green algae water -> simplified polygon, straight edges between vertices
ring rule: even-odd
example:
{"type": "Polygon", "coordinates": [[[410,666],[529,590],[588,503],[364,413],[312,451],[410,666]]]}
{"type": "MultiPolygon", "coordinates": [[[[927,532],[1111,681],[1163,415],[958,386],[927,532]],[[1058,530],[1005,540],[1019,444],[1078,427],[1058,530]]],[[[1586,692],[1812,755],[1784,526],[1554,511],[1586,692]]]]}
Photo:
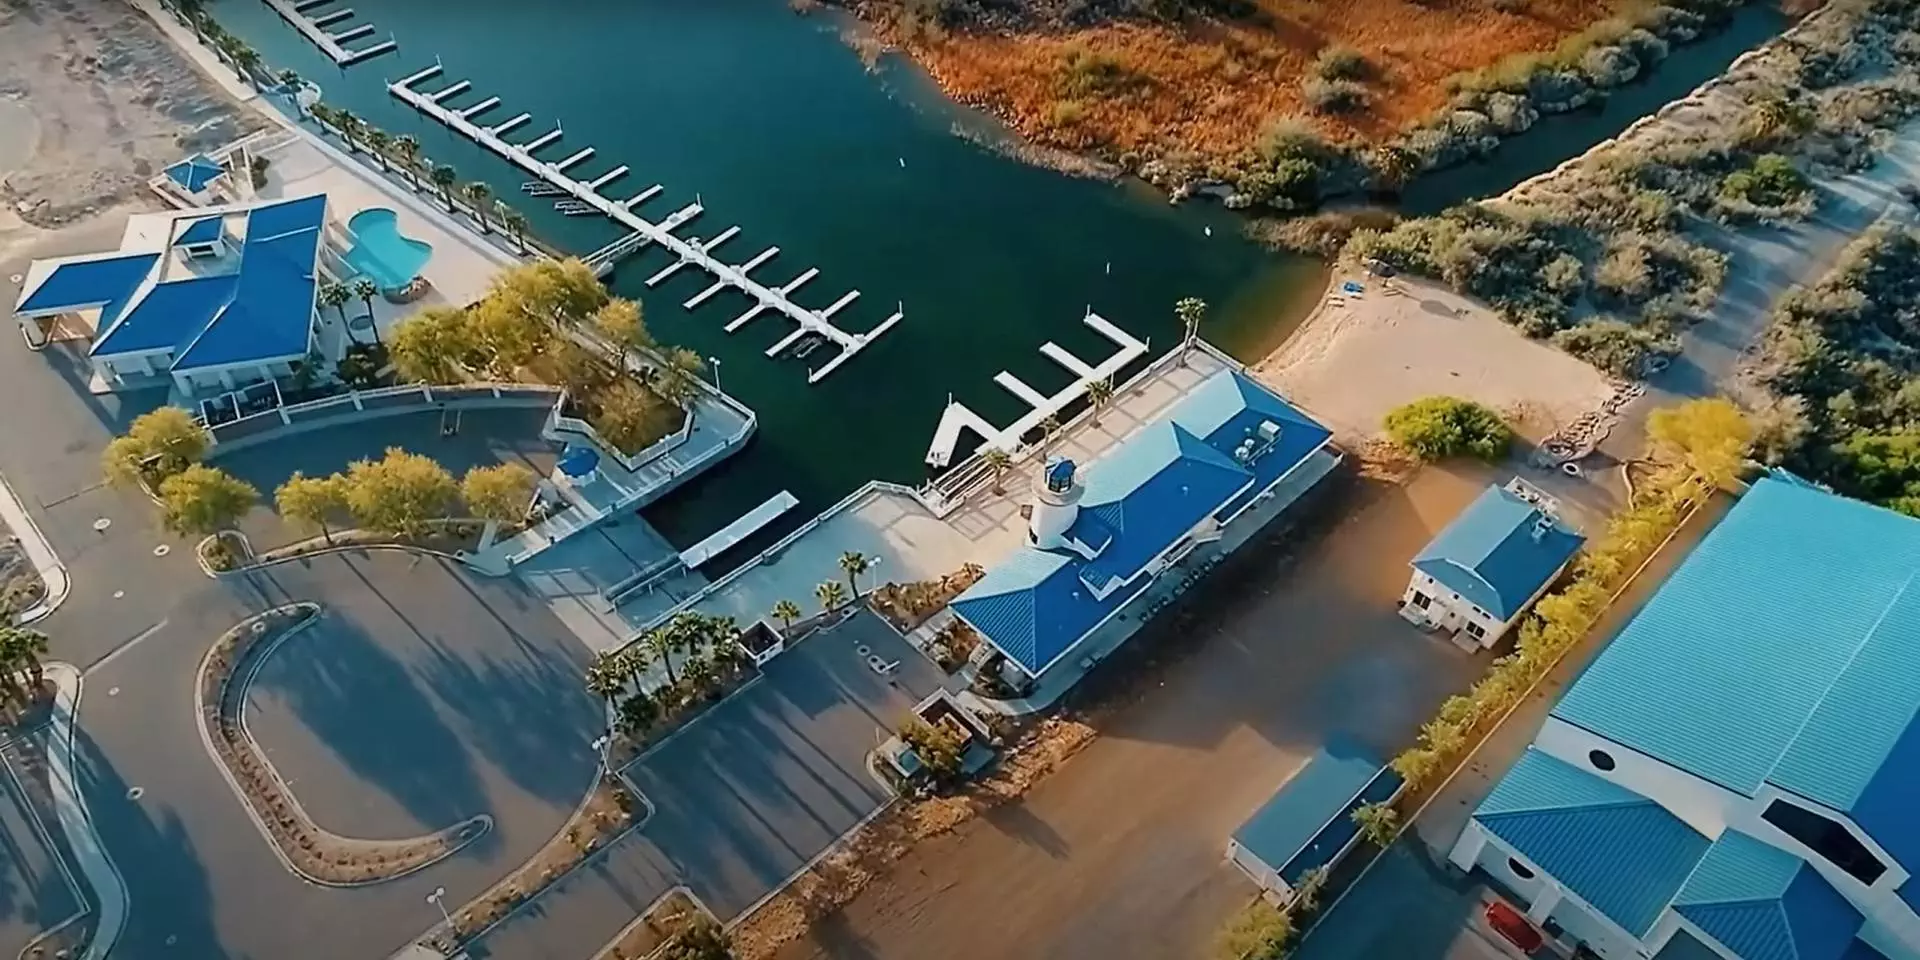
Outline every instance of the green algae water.
{"type": "Polygon", "coordinates": [[[502,0],[356,2],[358,16],[398,40],[400,51],[340,71],[259,0],[221,0],[211,13],[278,69],[292,68],[322,88],[325,99],[394,134],[413,134],[430,157],[490,186],[529,217],[535,234],[581,255],[619,236],[617,227],[599,218],[565,218],[519,192],[521,173],[388,95],[384,86],[440,59],[446,73],[422,85],[428,91],[465,78],[473,89],[446,102],[458,108],[498,95],[503,103],[475,120],[498,123],[525,111],[534,117],[511,135],[522,143],[560,122],[566,137],[540,154],[554,160],[591,145],[597,154],[568,172],[584,180],[623,164],[633,171],[602,191],[620,199],[658,182],[667,190],[637,210],[656,221],[698,198],[706,212],[679,234],[710,238],[731,225],[743,228],[721,251],[735,263],[777,244],[781,253],[753,274],[773,286],[814,267],[821,271],[793,299],[821,309],[855,288],[862,296],[834,319],[851,332],[872,328],[904,304],[905,319],[819,384],[807,385],[807,361],[768,359],[762,352],[792,329],[791,321],[766,313],[732,336],[721,329],[751,303],[743,293],[725,291],[690,312],[680,305],[712,280],[692,268],[651,289],[643,282],[671,259],[653,250],[625,261],[610,281],[615,292],[641,300],[656,335],[719,360],[720,384],[759,412],[761,432],[746,450],[647,512],[664,534],[684,547],[785,488],[803,502],[782,524],[797,524],[873,477],[915,485],[929,475],[922,458],[950,394],[1001,423],[1026,409],[991,380],[1003,368],[1047,393],[1067,384],[1069,374],[1037,351],[1050,340],[1095,363],[1114,348],[1080,322],[1088,307],[1162,351],[1179,336],[1170,306],[1182,296],[1200,296],[1216,307],[1203,333],[1228,348],[1258,352],[1317,295],[1323,269],[1310,261],[1275,256],[1240,238],[1236,217],[1216,208],[1171,206],[1145,191],[1063,176],[1007,158],[951,134],[953,116],[916,96],[912,74],[896,64],[869,73],[826,17],[799,17],[778,0],[583,0],[538,5],[502,0]]]}

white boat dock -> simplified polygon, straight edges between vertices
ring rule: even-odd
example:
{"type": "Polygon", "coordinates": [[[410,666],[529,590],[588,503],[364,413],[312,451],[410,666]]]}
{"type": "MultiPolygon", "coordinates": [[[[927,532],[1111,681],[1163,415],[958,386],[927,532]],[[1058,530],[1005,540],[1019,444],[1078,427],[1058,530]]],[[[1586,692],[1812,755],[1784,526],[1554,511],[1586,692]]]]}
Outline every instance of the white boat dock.
{"type": "Polygon", "coordinates": [[[664,186],[656,184],[621,202],[621,204],[625,209],[630,210],[664,191],[664,186]]]}
{"type": "Polygon", "coordinates": [[[433,94],[433,98],[436,103],[443,101],[471,89],[471,82],[463,79],[433,94]]]}
{"type": "Polygon", "coordinates": [[[472,106],[461,109],[457,112],[463,118],[468,118],[484,112],[500,104],[501,98],[497,96],[492,96],[472,106]]]}
{"type": "Polygon", "coordinates": [[[697,568],[717,555],[737,545],[798,505],[799,500],[787,491],[783,491],[737,519],[718,532],[678,555],[682,565],[689,570],[697,568]]]}
{"type": "Polygon", "coordinates": [[[531,119],[531,113],[522,113],[502,123],[489,128],[489,132],[497,136],[501,135],[522,125],[531,119]]]}
{"type": "Polygon", "coordinates": [[[331,5],[336,0],[263,0],[340,67],[345,67],[397,49],[397,41],[392,38],[363,47],[348,47],[348,42],[373,35],[377,29],[372,23],[365,23],[338,31],[329,31],[326,27],[354,18],[353,8],[341,8],[311,15],[307,12],[331,5]]]}
{"type": "Polygon", "coordinates": [[[1089,310],[1082,322],[1116,344],[1116,352],[1098,364],[1090,365],[1055,343],[1046,342],[1040,351],[1071,373],[1075,380],[1051,397],[1043,394],[1011,373],[1003,370],[994,376],[995,382],[1032,408],[1005,428],[996,427],[960,402],[950,401],[938,424],[925,461],[931,466],[942,469],[951,463],[963,431],[970,430],[983,439],[981,449],[998,449],[1013,455],[1019,451],[1023,436],[1050,418],[1057,418],[1068,405],[1085,396],[1088,383],[1102,380],[1111,382],[1126,366],[1148,353],[1148,345],[1089,310]]]}
{"type": "MultiPolygon", "coordinates": [[[[823,366],[809,370],[809,383],[816,383],[900,321],[905,311],[898,311],[867,333],[854,334],[837,326],[824,313],[796,304],[788,295],[820,272],[814,267],[776,291],[751,278],[748,273],[761,259],[741,268],[718,260],[701,244],[672,235],[672,229],[698,215],[702,207],[697,202],[657,225],[636,215],[630,209],[638,200],[616,201],[601,195],[595,185],[572,178],[564,170],[593,154],[590,146],[556,165],[533,157],[534,151],[562,137],[560,127],[525,145],[509,143],[498,136],[499,128],[481,127],[440,102],[451,94],[444,90],[429,94],[414,89],[415,85],[441,74],[444,67],[438,62],[387,86],[389,93],[540,179],[550,183],[635,234],[644,235],[646,242],[622,238],[609,248],[637,249],[648,242],[656,243],[715,277],[721,287],[736,287],[758,302],[753,310],[727,324],[727,331],[735,331],[761,312],[776,311],[797,324],[800,332],[814,333],[838,346],[840,351],[823,366]]],[[[466,80],[454,85],[466,90],[466,80]]]]}
{"type": "Polygon", "coordinates": [[[631,169],[626,165],[621,165],[595,178],[589,184],[589,188],[597,190],[609,183],[628,173],[631,169]]]}

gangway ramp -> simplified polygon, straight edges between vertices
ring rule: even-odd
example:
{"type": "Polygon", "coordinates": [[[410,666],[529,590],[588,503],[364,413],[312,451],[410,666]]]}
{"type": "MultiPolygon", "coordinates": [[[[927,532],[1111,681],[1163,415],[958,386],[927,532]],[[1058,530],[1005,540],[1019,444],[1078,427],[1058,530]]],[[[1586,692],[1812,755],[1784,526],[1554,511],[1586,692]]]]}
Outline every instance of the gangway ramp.
{"type": "Polygon", "coordinates": [[[718,532],[680,554],[681,565],[690,570],[696,569],[717,555],[739,544],[797,506],[799,501],[789,491],[783,491],[734,521],[718,532]]]}

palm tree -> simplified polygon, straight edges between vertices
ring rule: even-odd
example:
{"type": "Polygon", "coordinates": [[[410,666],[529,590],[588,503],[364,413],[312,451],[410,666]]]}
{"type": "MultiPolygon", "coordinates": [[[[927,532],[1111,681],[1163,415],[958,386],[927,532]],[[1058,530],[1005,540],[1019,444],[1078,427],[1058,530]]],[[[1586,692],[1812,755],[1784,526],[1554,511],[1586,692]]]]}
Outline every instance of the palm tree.
{"type": "Polygon", "coordinates": [[[1110,379],[1100,379],[1087,382],[1085,392],[1090,404],[1090,425],[1099,426],[1099,412],[1104,405],[1111,400],[1114,395],[1114,387],[1110,379]]]}
{"type": "Polygon", "coordinates": [[[351,150],[359,149],[358,141],[361,134],[366,128],[365,123],[353,113],[343,108],[335,111],[335,124],[342,139],[351,150]]]}
{"type": "Polygon", "coordinates": [[[838,563],[840,567],[847,575],[851,596],[859,597],[859,589],[857,583],[857,577],[870,569],[871,559],[858,552],[844,552],[839,558],[838,563]]]}
{"type": "Polygon", "coordinates": [[[498,214],[503,228],[514,238],[519,253],[524,256],[527,252],[525,233],[529,225],[525,215],[503,203],[499,206],[498,214]]]}
{"type": "Polygon", "coordinates": [[[251,48],[244,45],[237,45],[231,54],[236,71],[250,86],[258,86],[258,80],[255,71],[261,66],[261,56],[251,48]]]}
{"type": "Polygon", "coordinates": [[[1012,457],[1008,452],[997,447],[989,447],[981,453],[982,461],[992,471],[993,483],[992,493],[997,494],[1004,493],[1002,478],[1012,464],[1012,457]]]}
{"type": "Polygon", "coordinates": [[[826,612],[831,612],[841,606],[846,602],[845,592],[838,581],[826,581],[819,584],[816,588],[815,595],[826,612]]]}
{"type": "Polygon", "coordinates": [[[616,711],[616,727],[623,734],[632,739],[639,739],[658,721],[661,711],[659,705],[643,691],[638,691],[623,700],[616,711]]]}
{"type": "Polygon", "coordinates": [[[1187,355],[1197,338],[1198,330],[1207,310],[1206,302],[1198,298],[1189,297],[1180,299],[1175,305],[1174,310],[1183,327],[1183,339],[1179,363],[1184,366],[1187,360],[1187,355]]]}
{"type": "Polygon", "coordinates": [[[463,195],[472,205],[473,212],[484,232],[490,232],[490,222],[487,213],[492,201],[492,193],[490,187],[484,183],[476,181],[466,184],[461,191],[463,195]]]}
{"type": "MultiPolygon", "coordinates": [[[[344,326],[346,322],[344,306],[352,298],[352,293],[346,285],[334,282],[327,282],[321,286],[318,295],[318,301],[323,308],[330,307],[337,311],[344,326]]],[[[351,337],[351,329],[348,336],[351,337]]]]}
{"type": "Polygon", "coordinates": [[[429,174],[431,181],[440,192],[451,213],[456,211],[451,189],[458,182],[458,174],[456,169],[449,165],[439,165],[434,167],[429,174]]]}
{"type": "Polygon", "coordinates": [[[360,299],[365,305],[370,329],[376,345],[382,345],[377,323],[374,318],[373,299],[379,292],[377,285],[370,278],[360,277],[353,282],[352,289],[352,294],[360,299]]]}
{"type": "Polygon", "coordinates": [[[677,684],[678,680],[673,667],[671,655],[679,650],[680,638],[667,628],[655,628],[642,636],[638,642],[640,647],[645,650],[651,659],[660,663],[666,671],[670,684],[677,684]]]}
{"type": "Polygon", "coordinates": [[[410,135],[402,135],[394,139],[391,149],[392,153],[406,173],[413,189],[418,190],[420,186],[418,176],[420,157],[420,146],[418,140],[410,135]]]}
{"type": "Polygon", "coordinates": [[[390,170],[388,155],[393,140],[392,136],[385,131],[378,128],[370,128],[365,132],[365,137],[369,150],[375,157],[383,170],[390,170]]]}
{"type": "Polygon", "coordinates": [[[325,103],[316,102],[308,109],[308,115],[324,127],[331,127],[337,124],[337,109],[325,103]]]}
{"type": "Polygon", "coordinates": [[[612,652],[603,652],[596,658],[587,671],[585,680],[588,691],[604,700],[611,702],[625,688],[626,678],[621,671],[620,655],[612,652]]]}
{"type": "Polygon", "coordinates": [[[282,69],[278,75],[278,81],[284,87],[291,89],[298,88],[301,82],[301,78],[297,71],[290,69],[282,69]]]}
{"type": "Polygon", "coordinates": [[[782,622],[782,635],[784,639],[790,632],[793,622],[802,616],[802,611],[793,601],[784,599],[777,602],[772,609],[772,615],[782,622]]]}

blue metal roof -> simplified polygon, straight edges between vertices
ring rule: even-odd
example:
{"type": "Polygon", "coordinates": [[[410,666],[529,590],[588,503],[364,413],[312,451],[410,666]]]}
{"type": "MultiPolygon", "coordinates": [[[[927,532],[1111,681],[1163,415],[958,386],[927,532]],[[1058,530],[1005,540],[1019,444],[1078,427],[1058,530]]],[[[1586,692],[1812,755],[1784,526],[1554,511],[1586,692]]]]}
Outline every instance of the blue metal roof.
{"type": "Polygon", "coordinates": [[[1296,886],[1307,871],[1327,865],[1359,832],[1350,814],[1362,804],[1387,801],[1403,781],[1378,758],[1353,744],[1336,740],[1323,746],[1233,835],[1233,839],[1278,873],[1289,886],[1296,886]]]}
{"type": "Polygon", "coordinates": [[[1713,845],[1673,901],[1674,909],[1743,960],[1840,960],[1850,948],[1863,924],[1863,915],[1809,865],[1796,855],[1729,828],[1713,845]]]}
{"type": "MultiPolygon", "coordinates": [[[[101,293],[126,288],[101,315],[102,321],[89,353],[101,357],[172,349],[172,370],[243,364],[305,354],[310,343],[316,281],[315,270],[326,206],[324,195],[263,205],[249,210],[237,268],[226,274],[192,276],[150,284],[134,298],[160,254],[116,255],[59,265],[21,309],[59,309],[62,304],[83,305],[95,303],[101,293]],[[87,267],[97,269],[75,273],[73,280],[63,280],[68,271],[87,267]]],[[[218,216],[197,220],[189,232],[212,220],[218,228],[218,216]]]]}
{"type": "Polygon", "coordinates": [[[1222,520],[1284,476],[1326,442],[1331,434],[1275,394],[1235,371],[1222,371],[1207,379],[1160,420],[1150,424],[1080,471],[1085,487],[1069,536],[1099,552],[1090,560],[1070,551],[1022,547],[953,602],[953,609],[1031,675],[1037,675],[1152,581],[1141,574],[1145,566],[1209,516],[1222,520]],[[1260,425],[1269,420],[1279,427],[1277,439],[1257,442],[1247,459],[1237,455],[1249,439],[1260,440],[1260,425]],[[1096,596],[1089,584],[1105,588],[1116,579],[1120,583],[1105,597],[1096,596]]]}
{"type": "Polygon", "coordinates": [[[207,217],[194,221],[177,234],[174,241],[175,245],[198,245],[210,243],[220,239],[223,234],[224,218],[216,215],[207,217]]]}
{"type": "Polygon", "coordinates": [[[1907,595],[1920,559],[1920,520],[1771,477],[1757,481],[1578,680],[1554,710],[1556,717],[1750,797],[1763,781],[1844,812],[1854,810],[1879,825],[1868,828],[1883,845],[1920,851],[1920,825],[1896,825],[1890,810],[1920,790],[1920,764],[1887,762],[1920,749],[1907,734],[1920,705],[1918,597],[1907,595]]]}
{"type": "Polygon", "coordinates": [[[79,309],[99,307],[104,318],[116,314],[144,282],[160,258],[159,253],[115,254],[97,258],[73,259],[58,264],[17,304],[16,313],[61,312],[79,309]]]}
{"type": "MultiPolygon", "coordinates": [[[[1184,428],[1164,420],[1147,426],[1083,471],[1085,488],[1076,522],[1087,517],[1112,536],[1112,542],[1094,558],[1085,562],[1085,580],[1101,588],[1111,579],[1128,580],[1181,536],[1214,512],[1254,479],[1252,473],[1184,428]]],[[[1095,540],[1096,535],[1090,532],[1083,542],[1095,540]]]]}
{"type": "Polygon", "coordinates": [[[1477,822],[1586,902],[1635,936],[1645,935],[1707,851],[1710,841],[1654,802],[1530,748],[1475,812],[1477,822]]]}
{"type": "Polygon", "coordinates": [[[1571,558],[1585,539],[1546,516],[1538,507],[1501,486],[1491,486],[1445,528],[1411,561],[1414,567],[1501,621],[1510,620],[1571,558]]]}
{"type": "Polygon", "coordinates": [[[165,175],[177,184],[191,192],[199,193],[209,182],[227,172],[220,164],[203,154],[199,154],[174,164],[164,169],[165,175]]]}

